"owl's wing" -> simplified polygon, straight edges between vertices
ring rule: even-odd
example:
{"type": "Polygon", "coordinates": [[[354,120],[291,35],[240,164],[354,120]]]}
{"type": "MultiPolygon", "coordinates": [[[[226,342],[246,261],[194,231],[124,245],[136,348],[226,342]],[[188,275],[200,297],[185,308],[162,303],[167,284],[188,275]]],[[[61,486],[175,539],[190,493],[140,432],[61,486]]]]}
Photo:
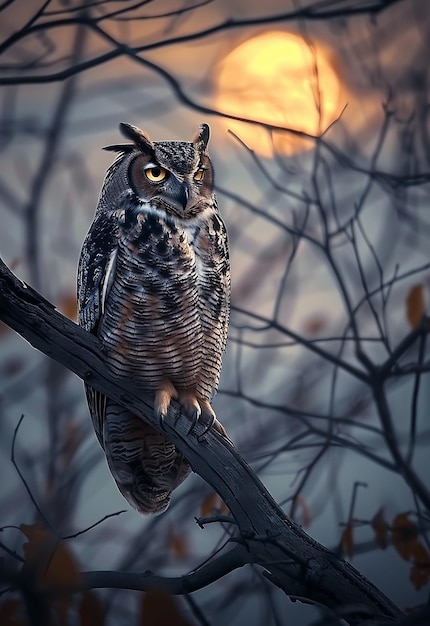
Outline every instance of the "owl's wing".
{"type": "Polygon", "coordinates": [[[227,234],[223,220],[215,213],[209,219],[201,231],[199,236],[202,240],[199,246],[201,253],[202,263],[199,299],[200,303],[202,328],[205,339],[204,358],[204,378],[201,382],[204,397],[210,399],[218,385],[220,375],[222,355],[226,347],[230,310],[230,292],[231,288],[229,256],[227,234]]]}
{"type": "MultiPolygon", "coordinates": [[[[78,267],[78,324],[96,336],[103,315],[105,302],[114,279],[117,250],[117,223],[109,223],[109,218],[101,212],[93,223],[85,239],[82,249],[78,267]]],[[[85,383],[85,389],[89,408],[94,428],[99,442],[103,447],[103,426],[106,409],[106,396],[85,383]]]]}
{"type": "Polygon", "coordinates": [[[225,225],[222,219],[217,214],[213,220],[215,254],[213,259],[214,273],[216,277],[214,286],[215,288],[216,299],[210,298],[209,305],[213,312],[213,319],[216,320],[215,330],[219,337],[222,352],[224,352],[226,347],[229,322],[230,312],[231,288],[231,279],[230,264],[227,233],[225,225]],[[220,229],[216,230],[215,224],[220,229]]]}
{"type": "Polygon", "coordinates": [[[117,251],[117,223],[110,219],[102,212],[94,221],[85,239],[80,256],[78,268],[78,302],[79,306],[78,317],[79,325],[96,335],[103,313],[104,305],[115,274],[115,266],[117,251]]]}

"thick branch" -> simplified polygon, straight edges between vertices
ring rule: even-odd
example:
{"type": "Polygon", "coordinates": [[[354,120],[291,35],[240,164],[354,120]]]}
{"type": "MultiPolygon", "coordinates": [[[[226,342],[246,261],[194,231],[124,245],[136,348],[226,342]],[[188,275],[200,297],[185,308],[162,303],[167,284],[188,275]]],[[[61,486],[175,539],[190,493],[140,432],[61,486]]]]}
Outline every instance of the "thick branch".
{"type": "MultiPolygon", "coordinates": [[[[189,434],[189,420],[180,411],[179,405],[175,403],[169,410],[165,426],[168,436],[188,459],[192,466],[219,494],[229,508],[239,527],[242,542],[248,553],[247,561],[262,566],[266,571],[267,577],[289,595],[308,599],[334,609],[355,606],[354,612],[348,616],[349,624],[357,625],[363,620],[362,610],[382,619],[393,619],[401,615],[399,609],[348,563],[312,539],[282,511],[255,474],[229,442],[213,429],[204,434],[204,426],[200,424],[189,434]]],[[[54,310],[52,305],[31,288],[19,281],[0,260],[0,318],[20,334],[35,347],[56,360],[96,388],[131,410],[138,416],[159,429],[159,422],[153,415],[152,399],[131,385],[116,379],[104,363],[101,345],[97,339],[54,310]]],[[[110,586],[115,578],[108,575],[102,584],[110,586]]],[[[135,585],[142,579],[142,574],[136,574],[135,585]]],[[[125,578],[123,584],[131,585],[130,578],[125,578]]],[[[88,584],[92,576],[86,574],[88,584]]]]}

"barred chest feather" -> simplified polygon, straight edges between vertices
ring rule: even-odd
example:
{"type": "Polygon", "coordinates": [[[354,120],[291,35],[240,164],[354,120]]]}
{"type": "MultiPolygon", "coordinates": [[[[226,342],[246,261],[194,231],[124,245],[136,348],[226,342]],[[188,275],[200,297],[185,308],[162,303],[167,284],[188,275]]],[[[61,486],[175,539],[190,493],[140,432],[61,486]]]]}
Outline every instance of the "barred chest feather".
{"type": "Polygon", "coordinates": [[[197,385],[203,351],[203,336],[198,304],[200,279],[194,250],[187,233],[172,221],[151,212],[137,212],[130,221],[120,225],[118,246],[111,264],[111,270],[106,278],[107,284],[103,315],[99,333],[118,375],[133,379],[148,390],[155,390],[162,379],[169,378],[178,389],[197,385]]]}

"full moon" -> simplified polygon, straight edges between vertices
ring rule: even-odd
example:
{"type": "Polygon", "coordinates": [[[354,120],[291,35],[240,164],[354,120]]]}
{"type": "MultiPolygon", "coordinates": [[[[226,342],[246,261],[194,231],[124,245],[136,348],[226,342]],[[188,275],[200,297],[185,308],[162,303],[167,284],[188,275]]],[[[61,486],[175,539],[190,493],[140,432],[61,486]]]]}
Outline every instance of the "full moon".
{"type": "MultiPolygon", "coordinates": [[[[314,41],[310,44],[300,37],[291,33],[274,31],[258,35],[244,42],[230,52],[218,65],[215,100],[218,110],[224,113],[306,133],[314,136],[322,133],[335,119],[340,112],[341,91],[339,79],[331,63],[329,50],[314,41]]],[[[223,118],[225,125],[258,154],[270,157],[274,153],[290,155],[295,152],[307,149],[311,146],[309,141],[289,132],[277,131],[270,133],[265,129],[256,125],[223,118]]]]}

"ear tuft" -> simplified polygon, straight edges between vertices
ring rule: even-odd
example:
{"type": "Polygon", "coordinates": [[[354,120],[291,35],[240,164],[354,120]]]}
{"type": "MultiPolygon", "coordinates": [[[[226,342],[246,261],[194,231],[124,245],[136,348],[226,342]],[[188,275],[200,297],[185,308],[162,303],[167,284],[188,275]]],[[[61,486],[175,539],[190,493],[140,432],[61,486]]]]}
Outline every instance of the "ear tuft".
{"type": "Polygon", "coordinates": [[[118,152],[119,153],[121,152],[126,153],[130,152],[135,149],[135,145],[133,144],[113,144],[115,145],[111,145],[103,147],[102,149],[106,151],[118,152]]]}
{"type": "Polygon", "coordinates": [[[210,129],[208,124],[204,123],[199,126],[199,129],[193,138],[193,142],[199,150],[202,152],[206,150],[210,135],[210,129]]]}
{"type": "Polygon", "coordinates": [[[129,139],[140,149],[144,152],[153,152],[154,148],[149,136],[145,134],[142,130],[137,127],[130,124],[120,122],[119,127],[122,134],[129,139]]]}

